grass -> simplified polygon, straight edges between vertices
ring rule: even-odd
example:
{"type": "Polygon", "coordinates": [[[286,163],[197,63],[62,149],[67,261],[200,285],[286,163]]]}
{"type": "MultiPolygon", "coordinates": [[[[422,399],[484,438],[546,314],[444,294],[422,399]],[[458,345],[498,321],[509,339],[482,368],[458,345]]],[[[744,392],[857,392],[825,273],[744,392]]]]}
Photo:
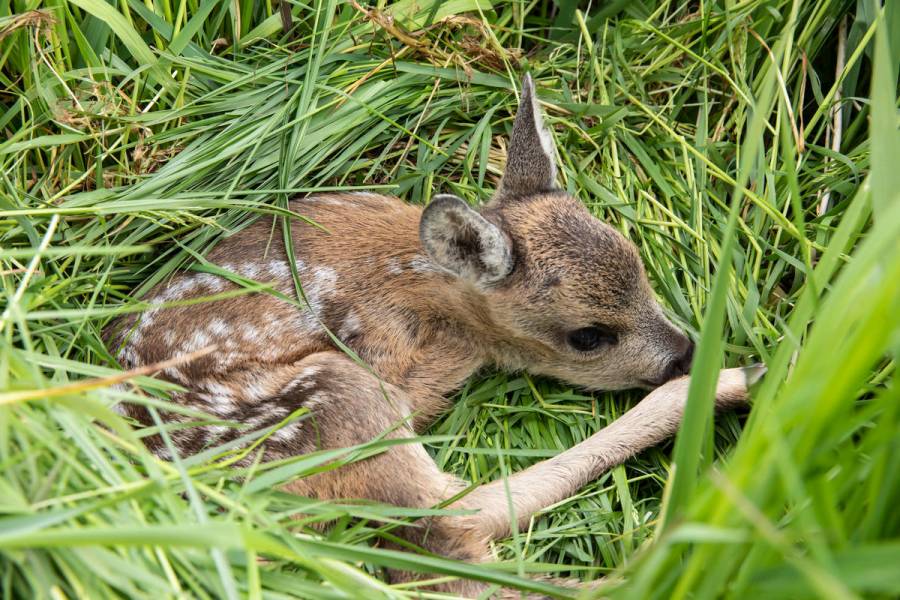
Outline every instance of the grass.
{"type": "MultiPolygon", "coordinates": [[[[591,11],[567,1],[406,0],[374,9],[336,2],[289,3],[293,23],[283,30],[278,2],[60,0],[0,3],[0,471],[0,596],[5,597],[369,598],[417,596],[418,589],[383,584],[380,570],[395,565],[450,576],[464,575],[568,598],[577,592],[522,578],[533,573],[606,580],[595,594],[631,598],[736,597],[895,597],[900,594],[900,416],[896,359],[900,346],[900,189],[897,72],[900,56],[900,5],[867,1],[609,2],[591,11]],[[439,191],[451,191],[477,203],[488,199],[501,171],[516,98],[511,91],[524,70],[533,72],[556,143],[563,186],[638,244],[656,289],[676,321],[701,341],[684,428],[675,443],[647,451],[537,518],[529,530],[497,545],[497,564],[475,566],[380,548],[394,524],[429,512],[358,503],[319,503],[278,493],[278,483],[317,471],[334,456],[322,453],[241,471],[205,456],[167,464],[148,456],[134,430],[108,409],[116,400],[149,400],[103,385],[120,372],[98,334],[115,313],[139,309],[143,292],[261,213],[281,211],[291,196],[326,189],[378,188],[422,204],[439,191]],[[708,414],[709,387],[719,366],[755,362],[769,365],[749,416],[708,414]]],[[[589,394],[524,374],[486,373],[470,381],[424,440],[441,466],[474,482],[491,480],[569,447],[618,417],[640,393],[589,394]]],[[[141,375],[138,383],[164,407],[166,383],[141,375]]],[[[359,459],[384,447],[374,441],[341,460],[359,459]]]]}

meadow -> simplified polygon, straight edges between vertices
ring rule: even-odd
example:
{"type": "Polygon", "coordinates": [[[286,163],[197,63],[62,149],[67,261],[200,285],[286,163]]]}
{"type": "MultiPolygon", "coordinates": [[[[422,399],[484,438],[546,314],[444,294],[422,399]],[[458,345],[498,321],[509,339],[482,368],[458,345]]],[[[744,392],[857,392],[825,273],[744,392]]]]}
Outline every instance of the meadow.
{"type": "MultiPolygon", "coordinates": [[[[900,137],[898,105],[900,3],[869,0],[723,0],[679,1],[457,0],[233,2],[214,0],[4,0],[0,10],[0,598],[433,598],[422,584],[391,585],[383,569],[399,566],[440,577],[467,577],[559,598],[888,598],[900,596],[900,382],[900,137]],[[496,562],[476,566],[384,547],[398,525],[444,509],[414,510],[356,501],[318,502],[281,493],[279,484],[384,450],[385,441],[239,469],[240,448],[224,447],[170,463],[155,459],[140,442],[158,429],[134,427],[110,408],[121,400],[164,409],[169,385],[148,371],[123,373],[99,335],[114,316],[147,308],[141,296],[178,268],[204,268],[203,253],[262,214],[285,215],[290,197],[327,190],[378,190],[422,205],[439,192],[452,192],[475,204],[488,201],[502,171],[521,75],[531,72],[556,146],[561,185],[638,245],[655,290],[672,319],[699,341],[684,424],[677,438],[612,470],[495,547],[496,562]],[[769,367],[749,411],[712,415],[711,389],[719,368],[756,362],[769,367]],[[584,593],[536,576],[572,578],[596,583],[584,593]]],[[[522,373],[484,372],[457,392],[455,405],[422,438],[440,466],[476,484],[502,477],[582,441],[626,411],[644,392],[589,393],[522,373]]],[[[247,281],[238,294],[261,290],[247,281]]]]}

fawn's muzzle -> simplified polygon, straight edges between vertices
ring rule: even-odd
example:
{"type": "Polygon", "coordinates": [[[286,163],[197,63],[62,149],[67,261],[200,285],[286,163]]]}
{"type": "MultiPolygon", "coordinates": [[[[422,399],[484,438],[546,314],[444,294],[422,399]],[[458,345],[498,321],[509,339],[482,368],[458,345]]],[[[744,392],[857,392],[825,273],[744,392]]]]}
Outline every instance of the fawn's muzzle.
{"type": "Polygon", "coordinates": [[[695,345],[688,337],[683,334],[679,333],[679,337],[676,343],[676,349],[675,358],[671,359],[662,372],[661,375],[653,379],[642,379],[641,383],[651,388],[657,387],[671,380],[688,374],[692,364],[695,345]]]}
{"type": "Polygon", "coordinates": [[[671,361],[661,378],[660,384],[664,383],[672,379],[688,374],[692,364],[695,346],[694,342],[685,336],[684,341],[680,356],[671,361]]]}

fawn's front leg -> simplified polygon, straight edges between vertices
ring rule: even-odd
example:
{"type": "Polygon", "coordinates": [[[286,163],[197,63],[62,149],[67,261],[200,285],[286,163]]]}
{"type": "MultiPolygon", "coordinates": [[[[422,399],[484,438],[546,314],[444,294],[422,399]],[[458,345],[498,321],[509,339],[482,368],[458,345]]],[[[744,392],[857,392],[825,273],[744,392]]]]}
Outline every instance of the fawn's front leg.
{"type": "MultiPolygon", "coordinates": [[[[457,502],[454,506],[479,509],[477,528],[491,539],[509,536],[512,526],[525,527],[535,513],[571,496],[587,483],[645,449],[658,444],[675,434],[680,426],[687,397],[689,377],[681,377],[656,388],[638,404],[618,419],[586,440],[554,457],[536,464],[514,475],[507,480],[500,480],[481,486],[457,502]]],[[[747,401],[747,387],[760,377],[763,371],[762,367],[750,367],[721,370],[716,393],[716,407],[721,409],[739,406],[747,401]]]]}

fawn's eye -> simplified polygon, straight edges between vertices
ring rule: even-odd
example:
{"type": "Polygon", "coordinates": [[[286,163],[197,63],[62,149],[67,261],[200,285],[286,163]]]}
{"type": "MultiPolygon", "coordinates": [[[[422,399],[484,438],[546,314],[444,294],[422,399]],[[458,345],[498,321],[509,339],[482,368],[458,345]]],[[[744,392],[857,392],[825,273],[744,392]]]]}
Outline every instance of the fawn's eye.
{"type": "Polygon", "coordinates": [[[618,335],[606,327],[598,326],[590,326],[571,331],[567,336],[567,341],[570,346],[576,350],[582,352],[588,352],[596,350],[604,346],[617,344],[618,340],[618,335]]]}

